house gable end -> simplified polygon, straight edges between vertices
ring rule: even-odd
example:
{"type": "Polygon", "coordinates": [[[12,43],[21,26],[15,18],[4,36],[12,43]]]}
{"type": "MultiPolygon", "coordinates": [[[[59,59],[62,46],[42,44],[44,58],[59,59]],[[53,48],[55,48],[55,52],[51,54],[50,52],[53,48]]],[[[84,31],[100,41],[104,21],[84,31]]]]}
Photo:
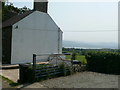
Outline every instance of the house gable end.
{"type": "Polygon", "coordinates": [[[34,11],[34,12],[30,14],[16,23],[13,25],[13,29],[14,28],[18,27],[18,29],[22,29],[31,30],[29,29],[34,30],[58,30],[59,28],[49,15],[46,13],[45,13],[38,11],[34,11]]]}

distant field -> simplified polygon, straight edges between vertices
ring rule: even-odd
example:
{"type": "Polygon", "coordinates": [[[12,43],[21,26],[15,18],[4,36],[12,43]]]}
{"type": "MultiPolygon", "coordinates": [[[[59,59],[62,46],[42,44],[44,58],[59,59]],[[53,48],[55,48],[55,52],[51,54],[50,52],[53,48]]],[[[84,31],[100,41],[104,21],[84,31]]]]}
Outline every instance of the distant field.
{"type": "MultiPolygon", "coordinates": [[[[76,60],[80,60],[83,64],[87,64],[87,60],[86,60],[84,55],[76,55],[76,60]]],[[[71,55],[66,55],[66,59],[69,60],[71,60],[71,55]]]]}

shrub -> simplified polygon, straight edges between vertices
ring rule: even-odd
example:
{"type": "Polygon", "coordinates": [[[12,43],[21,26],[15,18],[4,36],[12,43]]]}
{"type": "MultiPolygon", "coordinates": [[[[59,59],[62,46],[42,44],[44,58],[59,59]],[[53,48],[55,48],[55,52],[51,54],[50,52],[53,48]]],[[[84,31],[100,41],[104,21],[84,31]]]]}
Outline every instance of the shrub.
{"type": "Polygon", "coordinates": [[[68,66],[68,65],[64,63],[60,63],[59,65],[60,71],[61,69],[61,74],[59,75],[63,76],[66,75],[70,75],[71,73],[70,66],[68,66]]]}
{"type": "Polygon", "coordinates": [[[120,74],[120,53],[114,52],[99,51],[91,51],[87,53],[85,57],[86,57],[87,61],[87,69],[92,71],[104,73],[116,74],[120,74]]]}
{"type": "Polygon", "coordinates": [[[73,53],[71,59],[72,60],[76,60],[76,53],[73,53]]]}

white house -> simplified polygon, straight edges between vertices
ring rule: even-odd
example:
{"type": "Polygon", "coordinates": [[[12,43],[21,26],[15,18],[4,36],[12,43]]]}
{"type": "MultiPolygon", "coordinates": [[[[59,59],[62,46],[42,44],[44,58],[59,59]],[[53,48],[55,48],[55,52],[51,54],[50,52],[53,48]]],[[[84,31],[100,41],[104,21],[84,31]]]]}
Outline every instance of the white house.
{"type": "MultiPolygon", "coordinates": [[[[49,15],[47,12],[47,2],[41,2],[37,3],[33,4],[37,6],[34,6],[34,10],[32,11],[27,12],[20,15],[15,16],[4,22],[3,21],[2,30],[2,59],[3,63],[12,64],[16,64],[32,62],[32,56],[34,53],[37,54],[61,54],[62,52],[62,32],[59,27],[58,27],[54,21],[49,15]],[[42,6],[42,10],[40,9],[42,6]],[[42,5],[39,5],[40,4],[42,5]]],[[[46,60],[47,60],[47,56],[43,58],[46,60]]]]}

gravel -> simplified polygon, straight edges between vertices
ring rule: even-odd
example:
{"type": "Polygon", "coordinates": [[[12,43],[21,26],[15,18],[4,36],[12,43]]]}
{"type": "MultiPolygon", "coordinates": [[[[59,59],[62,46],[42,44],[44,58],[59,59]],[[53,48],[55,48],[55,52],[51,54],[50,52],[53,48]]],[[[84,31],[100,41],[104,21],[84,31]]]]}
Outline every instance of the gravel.
{"type": "Polygon", "coordinates": [[[81,72],[79,73],[78,73],[68,76],[56,78],[51,79],[40,82],[37,82],[33,84],[27,86],[27,87],[31,88],[35,87],[34,88],[36,87],[37,88],[44,88],[42,87],[47,88],[118,88],[118,75],[114,75],[104,74],[92,72],[81,72]]]}

